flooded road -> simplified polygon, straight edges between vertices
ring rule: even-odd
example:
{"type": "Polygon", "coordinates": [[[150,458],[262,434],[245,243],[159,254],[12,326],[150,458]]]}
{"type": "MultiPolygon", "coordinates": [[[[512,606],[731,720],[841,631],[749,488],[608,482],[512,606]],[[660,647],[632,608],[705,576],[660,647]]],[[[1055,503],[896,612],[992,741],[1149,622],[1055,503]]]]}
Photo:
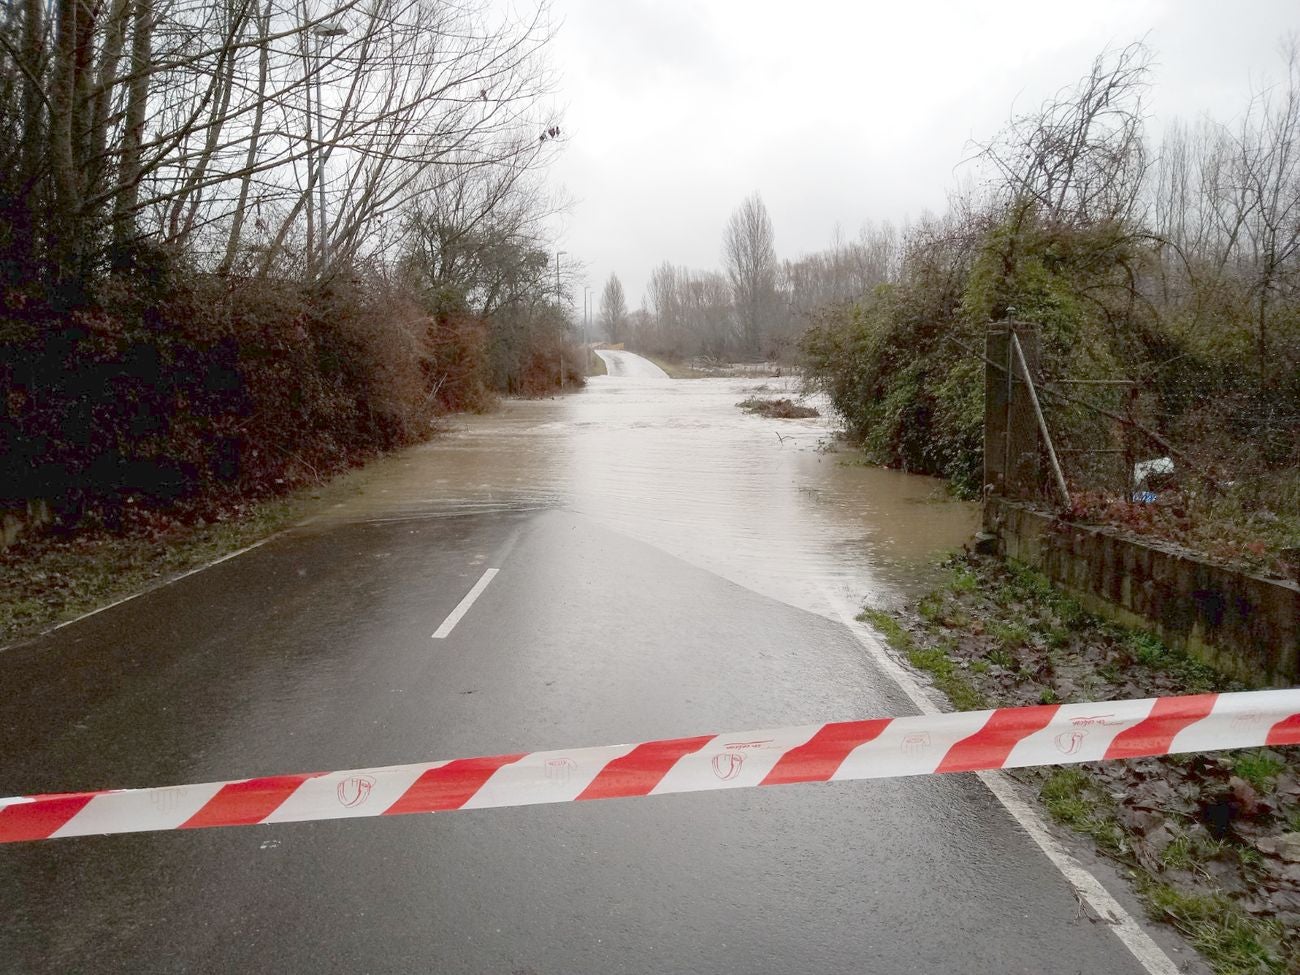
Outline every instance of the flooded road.
{"type": "MultiPolygon", "coordinates": [[[[176,784],[661,739],[733,730],[914,713],[914,706],[834,610],[837,602],[900,600],[925,581],[932,559],[971,532],[975,511],[947,500],[933,482],[863,467],[828,449],[827,420],[778,421],[742,414],[734,404],[752,395],[790,395],[780,380],[609,378],[571,396],[509,403],[493,415],[457,419],[450,434],[332,483],[310,520],[251,551],[0,654],[0,796],[176,784]]],[[[1082,915],[1076,892],[975,775],[957,774],[391,817],[116,835],[0,845],[0,972],[527,975],[1022,972],[1073,970],[1139,975],[1145,971],[1107,926],[1082,915]]]]}
{"type": "Polygon", "coordinates": [[[952,499],[941,481],[864,465],[858,452],[836,446],[830,417],[781,421],[742,412],[736,404],[751,397],[799,397],[799,382],[791,378],[670,380],[654,365],[634,354],[597,350],[611,367],[633,378],[593,376],[583,392],[553,399],[510,401],[494,414],[455,418],[451,434],[366,468],[334,486],[319,523],[552,507],[570,510],[771,598],[833,618],[827,590],[855,604],[889,605],[917,595],[936,578],[935,563],[970,539],[978,527],[977,505],[952,499]]]}

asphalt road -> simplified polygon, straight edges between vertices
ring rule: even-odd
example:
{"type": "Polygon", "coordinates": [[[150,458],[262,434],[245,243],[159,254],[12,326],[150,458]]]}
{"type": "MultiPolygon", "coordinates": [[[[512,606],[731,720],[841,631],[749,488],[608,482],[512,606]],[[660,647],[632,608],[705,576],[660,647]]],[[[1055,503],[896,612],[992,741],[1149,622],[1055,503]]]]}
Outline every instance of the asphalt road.
{"type": "MultiPolygon", "coordinates": [[[[1073,890],[973,776],[957,775],[403,817],[89,838],[0,847],[0,972],[465,973],[560,975],[595,973],[1142,972],[1109,927],[1083,918],[1073,890]]],[[[734,582],[621,531],[557,497],[529,503],[403,509],[400,517],[363,513],[311,522],[241,556],[0,655],[0,794],[144,786],[661,738],[781,724],[915,712],[844,626],[734,582]],[[500,571],[445,640],[430,637],[487,567],[500,571]]],[[[614,378],[564,405],[614,390],[614,378]]]]}
{"type": "Polygon", "coordinates": [[[661,368],[643,357],[632,353],[616,350],[596,350],[596,355],[600,357],[605,364],[608,376],[617,378],[667,379],[667,375],[661,368]]]}

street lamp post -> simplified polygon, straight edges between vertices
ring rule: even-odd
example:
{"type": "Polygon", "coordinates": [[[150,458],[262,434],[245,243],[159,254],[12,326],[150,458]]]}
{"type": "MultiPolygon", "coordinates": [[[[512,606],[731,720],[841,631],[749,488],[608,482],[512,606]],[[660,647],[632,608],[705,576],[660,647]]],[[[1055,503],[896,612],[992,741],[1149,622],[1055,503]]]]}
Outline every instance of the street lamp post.
{"type": "Polygon", "coordinates": [[[592,287],[584,285],[584,309],[583,332],[584,344],[589,341],[590,319],[590,296],[592,287]]]}
{"type": "MultiPolygon", "coordinates": [[[[556,257],[556,288],[557,308],[559,307],[561,299],[560,272],[560,256],[568,252],[561,250],[557,250],[556,257]]],[[[560,385],[562,390],[566,387],[565,377],[565,367],[563,355],[563,351],[560,352],[560,385]]]]}
{"type": "Polygon", "coordinates": [[[312,33],[317,39],[316,48],[313,58],[315,65],[314,87],[315,91],[314,110],[316,125],[316,141],[315,152],[318,210],[320,271],[324,271],[328,257],[327,217],[324,172],[325,155],[324,146],[324,115],[321,103],[320,58],[322,43],[327,39],[345,35],[346,29],[336,24],[324,24],[313,28],[312,33]]]}

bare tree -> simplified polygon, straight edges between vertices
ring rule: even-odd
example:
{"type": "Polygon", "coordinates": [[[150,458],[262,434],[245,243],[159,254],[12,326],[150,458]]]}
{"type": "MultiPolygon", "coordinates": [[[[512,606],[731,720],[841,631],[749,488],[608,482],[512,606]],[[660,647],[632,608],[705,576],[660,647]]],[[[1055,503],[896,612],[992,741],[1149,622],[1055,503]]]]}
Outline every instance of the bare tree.
{"type": "Polygon", "coordinates": [[[827,308],[857,300],[868,294],[874,287],[890,279],[898,254],[898,236],[893,226],[887,222],[878,226],[870,223],[864,225],[857,240],[846,241],[837,230],[829,248],[782,264],[780,270],[780,289],[785,299],[786,316],[782,329],[792,336],[802,332],[812,315],[827,308]]]}
{"type": "Polygon", "coordinates": [[[628,311],[623,287],[616,274],[611,273],[603,289],[600,309],[599,322],[609,340],[614,343],[623,343],[627,337],[628,311]]]}
{"type": "Polygon", "coordinates": [[[544,54],[552,36],[546,0],[523,15],[480,2],[457,4],[426,0],[54,0],[46,4],[26,0],[0,18],[0,158],[8,170],[2,182],[6,205],[25,232],[0,235],[24,267],[41,253],[46,269],[28,269],[56,281],[91,278],[104,269],[108,244],[120,260],[138,243],[153,239],[184,250],[198,266],[231,269],[243,254],[262,273],[327,276],[395,238],[387,227],[428,184],[428,171],[541,165],[558,145],[559,126],[543,103],[553,84],[544,54]],[[39,249],[31,242],[43,233],[49,242],[39,249]]]}
{"type": "Polygon", "coordinates": [[[744,200],[740,207],[732,214],[724,235],[723,255],[726,272],[731,283],[735,307],[745,351],[753,356],[761,352],[764,332],[770,327],[776,306],[776,258],[772,224],[760,195],[756,192],[744,200]]]}
{"type": "Polygon", "coordinates": [[[1231,127],[1206,120],[1193,129],[1175,123],[1165,135],[1150,192],[1152,230],[1165,249],[1161,301],[1199,327],[1232,332],[1238,323],[1250,322],[1259,381],[1265,387],[1298,366],[1294,342],[1283,341],[1280,332],[1295,326],[1294,304],[1300,300],[1300,53],[1293,38],[1282,47],[1285,78],[1256,92],[1237,124],[1231,127]]]}
{"type": "Polygon", "coordinates": [[[645,315],[635,334],[637,341],[653,351],[675,356],[701,355],[720,360],[762,351],[788,352],[816,312],[860,298],[896,273],[901,253],[897,231],[890,225],[865,224],[857,240],[847,241],[837,233],[828,249],[777,265],[772,244],[771,227],[758,197],[752,197],[733,217],[726,234],[728,273],[695,270],[664,263],[651,273],[647,291],[645,315]],[[746,244],[757,241],[756,253],[746,244]]]}
{"type": "Polygon", "coordinates": [[[701,271],[678,267],[666,262],[652,272],[647,290],[648,307],[629,317],[633,324],[629,331],[640,348],[674,357],[706,356],[717,359],[729,358],[738,351],[740,343],[736,327],[731,284],[726,276],[716,271],[701,271]]]}
{"type": "Polygon", "coordinates": [[[647,285],[646,302],[646,323],[648,330],[643,328],[639,336],[640,343],[655,351],[683,352],[684,323],[681,280],[682,272],[666,261],[652,271],[647,285]]]}
{"type": "Polygon", "coordinates": [[[693,345],[707,358],[722,360],[729,358],[737,345],[735,316],[730,283],[725,275],[716,271],[688,272],[683,280],[684,290],[682,305],[685,323],[693,337],[693,345]]]}
{"type": "Polygon", "coordinates": [[[436,298],[432,304],[459,306],[479,316],[489,316],[530,294],[544,293],[554,280],[546,258],[545,220],[562,208],[563,202],[543,191],[529,158],[518,158],[493,167],[456,164],[456,159],[430,169],[406,212],[403,231],[406,268],[419,291],[436,298]]]}
{"type": "Polygon", "coordinates": [[[1235,157],[1233,189],[1242,232],[1242,253],[1249,265],[1260,381],[1267,386],[1273,377],[1270,345],[1271,321],[1279,299],[1300,300],[1300,51],[1293,37],[1286,49],[1287,78],[1283,83],[1260,92],[1253,99],[1234,141],[1235,157]]]}
{"type": "Polygon", "coordinates": [[[1115,52],[1104,52],[1095,59],[1090,70],[1073,88],[1063,90],[1043,104],[1038,111],[1014,117],[997,139],[979,147],[979,155],[995,167],[1006,202],[1033,203],[1046,218],[1058,223],[1083,224],[1130,218],[1139,197],[1148,163],[1143,137],[1143,99],[1148,89],[1152,54],[1145,44],[1137,41],[1115,52]]]}

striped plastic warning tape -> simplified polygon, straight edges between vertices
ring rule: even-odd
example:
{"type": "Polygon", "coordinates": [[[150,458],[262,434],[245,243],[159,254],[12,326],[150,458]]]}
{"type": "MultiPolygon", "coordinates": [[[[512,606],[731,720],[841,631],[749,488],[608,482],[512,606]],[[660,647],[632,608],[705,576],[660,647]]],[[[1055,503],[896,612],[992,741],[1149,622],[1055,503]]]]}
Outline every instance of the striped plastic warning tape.
{"type": "Polygon", "coordinates": [[[842,722],[611,746],[503,755],[378,768],[279,776],[174,787],[26,796],[0,800],[0,843],[100,834],[346,818],[510,806],[810,782],[836,781],[1072,763],[1256,746],[1300,744],[1300,688],[1252,692],[1031,707],[842,722]]]}

